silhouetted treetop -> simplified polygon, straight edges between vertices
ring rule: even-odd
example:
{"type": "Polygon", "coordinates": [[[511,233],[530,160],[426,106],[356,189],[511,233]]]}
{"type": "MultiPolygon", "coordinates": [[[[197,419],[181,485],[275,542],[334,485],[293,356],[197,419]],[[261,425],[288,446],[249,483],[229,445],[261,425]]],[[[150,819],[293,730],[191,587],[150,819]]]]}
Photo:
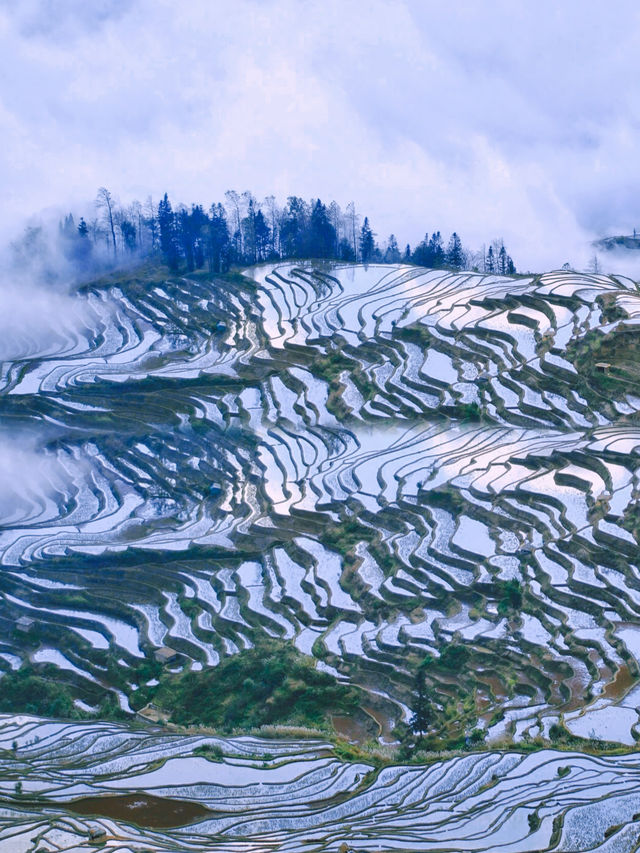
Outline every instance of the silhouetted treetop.
{"type": "MultiPolygon", "coordinates": [[[[272,195],[259,202],[251,192],[226,191],[224,201],[213,202],[207,209],[201,204],[173,206],[166,192],[156,206],[150,196],[144,205],[137,201],[123,207],[109,189],[101,186],[96,197],[96,217],[87,222],[82,216],[77,227],[72,213],[62,219],[58,235],[65,257],[78,265],[102,265],[132,258],[160,257],[172,272],[197,270],[206,266],[211,273],[224,272],[231,267],[285,259],[315,258],[364,263],[407,263],[433,268],[468,269],[505,275],[515,274],[515,266],[501,240],[494,240],[487,251],[472,253],[466,250],[458,233],[454,231],[445,248],[440,230],[428,231],[413,251],[408,243],[402,253],[394,233],[380,247],[368,216],[360,217],[352,201],[343,210],[335,200],[325,204],[320,198],[308,200],[292,194],[281,208],[272,195]]],[[[14,253],[25,255],[27,242],[34,244],[33,232],[14,246],[14,253]]]]}

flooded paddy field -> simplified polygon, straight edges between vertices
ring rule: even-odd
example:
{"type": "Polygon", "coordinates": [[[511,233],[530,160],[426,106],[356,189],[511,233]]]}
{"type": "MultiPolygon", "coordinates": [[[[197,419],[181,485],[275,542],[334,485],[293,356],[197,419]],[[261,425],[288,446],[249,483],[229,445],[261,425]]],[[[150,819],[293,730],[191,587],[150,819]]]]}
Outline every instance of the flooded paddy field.
{"type": "Polygon", "coordinates": [[[27,717],[0,718],[0,765],[1,769],[0,852],[45,850],[76,851],[101,848],[119,851],[296,851],[335,851],[339,848],[360,851],[541,851],[633,851],[640,840],[640,762],[637,756],[599,757],[549,750],[526,754],[491,751],[438,760],[427,766],[391,764],[377,768],[365,762],[347,763],[336,758],[329,745],[319,740],[271,740],[256,738],[221,738],[139,730],[107,723],[62,723],[27,717]],[[223,755],[214,762],[202,758],[197,748],[213,741],[223,755]],[[15,778],[21,781],[21,793],[15,793],[15,778]]]}
{"type": "Polygon", "coordinates": [[[122,821],[153,829],[178,827],[194,823],[210,814],[209,810],[198,802],[174,800],[166,797],[158,797],[144,793],[133,794],[92,796],[75,799],[61,805],[67,810],[75,814],[86,816],[103,817],[122,821]]]}
{"type": "MultiPolygon", "coordinates": [[[[428,659],[427,686],[438,713],[433,732],[445,743],[480,737],[494,752],[445,760],[444,767],[516,761],[526,767],[520,792],[495,803],[494,826],[509,826],[504,849],[592,849],[565,845],[582,797],[635,772],[634,758],[582,758],[575,789],[557,774],[553,746],[634,746],[640,734],[640,512],[640,380],[633,354],[640,339],[640,293],[629,279],[563,272],[511,278],[401,266],[310,264],[253,267],[242,276],[166,278],[149,271],[90,284],[78,293],[77,321],[53,324],[45,351],[32,339],[12,342],[14,356],[0,371],[0,670],[7,686],[26,671],[62,688],[70,704],[22,704],[21,711],[90,717],[146,712],[147,721],[169,719],[174,710],[161,704],[164,680],[173,673],[205,673],[265,640],[291,643],[320,670],[362,691],[360,717],[335,712],[335,727],[347,740],[391,745],[412,716],[416,671],[428,659]],[[549,770],[549,790],[534,809],[517,804],[534,793],[528,775],[549,770]],[[508,743],[548,747],[534,756],[499,752],[508,743]],[[526,846],[532,809],[538,847],[526,846]]],[[[444,810],[412,835],[411,797],[421,818],[432,813],[430,781],[403,788],[412,774],[435,772],[434,769],[377,770],[376,783],[349,794],[366,840],[348,837],[354,849],[370,850],[376,785],[401,792],[376,840],[381,849],[493,849],[468,826],[451,848],[437,833],[444,810]]],[[[140,770],[140,785],[96,792],[93,783],[64,789],[64,827],[86,826],[70,805],[108,794],[123,813],[99,819],[125,820],[127,802],[153,813],[155,797],[176,801],[172,786],[180,781],[180,801],[219,810],[201,791],[219,783],[220,764],[199,756],[206,775],[189,783],[140,770]]],[[[597,843],[610,850],[631,849],[636,806],[625,806],[619,829],[597,843]]],[[[288,849],[277,817],[245,831],[265,839],[252,849],[288,849]]],[[[490,806],[464,783],[460,826],[490,806]]],[[[197,837],[173,847],[145,840],[138,849],[199,849],[197,837]]],[[[231,832],[222,818],[202,817],[221,835],[231,832]]],[[[332,849],[310,831],[309,849],[332,849]]],[[[341,780],[346,766],[324,756],[334,771],[341,780]]]]}

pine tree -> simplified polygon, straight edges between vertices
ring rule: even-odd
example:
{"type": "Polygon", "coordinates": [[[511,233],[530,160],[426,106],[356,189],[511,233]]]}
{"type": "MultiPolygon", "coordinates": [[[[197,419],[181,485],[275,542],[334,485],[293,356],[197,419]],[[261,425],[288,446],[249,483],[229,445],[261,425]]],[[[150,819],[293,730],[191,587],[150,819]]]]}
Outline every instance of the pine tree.
{"type": "Polygon", "coordinates": [[[71,239],[76,236],[76,229],[73,214],[69,213],[64,219],[59,221],[59,235],[64,238],[71,239]]]}
{"type": "Polygon", "coordinates": [[[465,257],[461,241],[457,233],[453,232],[448,245],[446,259],[449,266],[456,270],[459,270],[463,268],[465,264],[465,257]]]}
{"type": "Polygon", "coordinates": [[[388,240],[384,258],[385,263],[397,263],[401,260],[401,255],[395,235],[391,234],[388,240]]]}
{"type": "Polygon", "coordinates": [[[185,206],[180,207],[177,214],[174,218],[175,238],[179,245],[186,262],[187,270],[191,271],[202,266],[204,262],[203,235],[208,223],[208,218],[201,205],[193,205],[190,212],[185,206]]]}
{"type": "Polygon", "coordinates": [[[487,254],[486,261],[486,272],[490,273],[494,273],[496,270],[496,262],[492,246],[490,246],[487,254]]]}
{"type": "Polygon", "coordinates": [[[442,266],[445,260],[445,254],[440,231],[438,231],[433,233],[429,241],[428,246],[430,262],[430,265],[436,268],[442,266]]]}
{"type": "Polygon", "coordinates": [[[179,264],[179,254],[178,250],[175,217],[167,193],[165,193],[163,198],[158,205],[158,225],[160,233],[160,247],[166,264],[174,272],[178,270],[179,264]]]}
{"type": "Polygon", "coordinates": [[[347,262],[353,262],[356,260],[351,241],[344,236],[340,241],[338,248],[338,259],[347,262]]]}
{"type": "Polygon", "coordinates": [[[222,272],[228,269],[230,253],[230,240],[225,207],[221,204],[213,204],[210,210],[206,239],[206,254],[210,273],[222,272]]]}
{"type": "Polygon", "coordinates": [[[498,256],[498,270],[499,274],[503,275],[507,275],[507,254],[505,249],[504,244],[502,244],[499,251],[498,256]]]}
{"type": "Polygon", "coordinates": [[[194,264],[196,269],[201,269],[204,265],[204,249],[205,237],[209,222],[209,218],[201,205],[193,205],[189,217],[190,238],[192,242],[194,264]]]}
{"type": "Polygon", "coordinates": [[[313,205],[310,219],[309,230],[309,246],[308,248],[310,257],[327,258],[332,257],[336,239],[336,235],[335,230],[329,218],[327,208],[318,198],[313,205]]]}
{"type": "Polygon", "coordinates": [[[280,229],[280,241],[283,257],[289,257],[298,258],[308,256],[308,230],[307,225],[309,217],[307,204],[302,198],[291,196],[287,202],[280,229]]]}
{"type": "Polygon", "coordinates": [[[432,259],[432,255],[429,243],[429,235],[427,231],[423,240],[415,247],[412,257],[413,263],[414,263],[420,266],[427,266],[425,267],[433,266],[432,259]]]}
{"type": "Polygon", "coordinates": [[[427,665],[426,662],[420,666],[416,675],[413,694],[413,712],[410,723],[412,730],[417,737],[419,743],[426,732],[433,723],[435,718],[435,709],[429,697],[426,681],[426,669],[427,665]]]}
{"type": "Polygon", "coordinates": [[[269,254],[271,243],[271,231],[261,210],[258,210],[255,217],[254,227],[256,251],[256,261],[266,260],[269,254]]]}
{"type": "Polygon", "coordinates": [[[368,217],[365,217],[361,230],[359,245],[360,259],[362,263],[367,264],[373,257],[375,249],[374,235],[370,226],[369,223],[368,217]]]}
{"type": "Polygon", "coordinates": [[[256,218],[256,201],[250,192],[244,192],[242,197],[246,204],[247,212],[241,223],[244,252],[244,260],[250,264],[254,264],[257,259],[257,252],[255,222],[256,218]]]}
{"type": "Polygon", "coordinates": [[[58,230],[60,248],[67,260],[79,267],[84,266],[88,260],[91,254],[92,247],[88,237],[88,228],[83,218],[80,221],[79,225],[76,227],[73,214],[69,213],[64,219],[60,221],[58,230]]]}

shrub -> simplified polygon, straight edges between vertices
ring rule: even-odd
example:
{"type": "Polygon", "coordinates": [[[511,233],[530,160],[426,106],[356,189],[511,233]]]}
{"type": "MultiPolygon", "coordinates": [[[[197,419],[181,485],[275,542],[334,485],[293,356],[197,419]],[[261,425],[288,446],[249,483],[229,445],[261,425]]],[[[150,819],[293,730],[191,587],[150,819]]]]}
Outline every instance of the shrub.
{"type": "Polygon", "coordinates": [[[194,749],[194,755],[203,756],[212,761],[221,762],[224,756],[223,750],[219,744],[202,744],[194,749]]]}
{"type": "Polygon", "coordinates": [[[0,694],[0,712],[9,713],[24,713],[50,717],[76,718],[83,716],[74,705],[72,694],[66,686],[35,674],[31,667],[22,667],[21,669],[7,673],[2,678],[0,694]]]}
{"type": "Polygon", "coordinates": [[[171,721],[184,725],[199,724],[227,730],[274,724],[322,726],[330,713],[350,713],[358,707],[358,694],[355,689],[341,684],[331,675],[316,669],[313,660],[301,655],[292,644],[273,640],[260,640],[255,647],[223,660],[216,668],[180,674],[160,685],[154,701],[172,712],[171,721]]]}
{"type": "Polygon", "coordinates": [[[551,741],[555,742],[563,739],[565,733],[562,727],[557,723],[555,723],[550,726],[549,733],[549,737],[551,741]]]}
{"type": "Polygon", "coordinates": [[[514,611],[521,612],[523,598],[520,584],[516,579],[512,579],[501,585],[500,597],[498,603],[498,611],[502,616],[514,611]]]}
{"type": "Polygon", "coordinates": [[[449,644],[444,649],[438,661],[438,665],[444,670],[454,672],[461,672],[468,659],[469,653],[465,646],[449,644]]]}

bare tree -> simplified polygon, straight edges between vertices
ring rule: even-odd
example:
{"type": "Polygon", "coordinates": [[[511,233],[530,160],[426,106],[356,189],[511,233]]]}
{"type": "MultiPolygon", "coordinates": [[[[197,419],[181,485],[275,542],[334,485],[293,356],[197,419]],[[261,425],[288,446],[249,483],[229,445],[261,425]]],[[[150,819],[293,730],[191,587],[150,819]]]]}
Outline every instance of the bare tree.
{"type": "Polygon", "coordinates": [[[143,220],[142,205],[138,200],[134,200],[129,208],[129,218],[135,226],[137,230],[137,241],[139,250],[141,250],[143,246],[143,220]]]}
{"type": "Polygon", "coordinates": [[[333,250],[336,257],[338,256],[338,249],[342,235],[343,218],[340,206],[333,200],[329,206],[329,219],[335,231],[335,240],[333,250]]]}
{"type": "Polygon", "coordinates": [[[469,269],[476,272],[486,272],[486,264],[485,247],[483,244],[483,249],[474,251],[469,249],[465,251],[466,258],[465,269],[469,269]]]}
{"type": "Polygon", "coordinates": [[[88,224],[89,230],[93,243],[97,245],[99,238],[100,240],[104,236],[104,232],[97,218],[93,218],[88,224]]]}
{"type": "Polygon", "coordinates": [[[258,208],[256,200],[250,191],[244,191],[242,194],[242,199],[246,214],[242,221],[243,249],[251,263],[255,263],[257,255],[255,220],[258,208]]]}
{"type": "Polygon", "coordinates": [[[280,211],[276,203],[276,199],[272,194],[264,199],[263,206],[267,210],[269,226],[271,230],[271,239],[272,251],[275,253],[279,253],[279,235],[280,211]]]}
{"type": "Polygon", "coordinates": [[[150,248],[153,253],[159,246],[159,229],[156,214],[157,212],[151,195],[149,195],[145,203],[144,212],[145,216],[143,221],[149,232],[150,248]]]}
{"type": "Polygon", "coordinates": [[[230,190],[225,192],[225,196],[228,205],[231,211],[232,231],[232,238],[236,244],[236,250],[238,254],[242,254],[241,210],[240,209],[240,197],[235,190],[230,190]]]}
{"type": "Polygon", "coordinates": [[[109,190],[102,186],[98,191],[96,201],[97,208],[102,211],[102,215],[110,231],[114,258],[117,256],[116,236],[114,222],[114,209],[115,205],[113,197],[109,190]]]}
{"type": "Polygon", "coordinates": [[[588,272],[596,275],[602,273],[601,265],[597,254],[595,252],[589,263],[588,268],[588,272]]]}
{"type": "Polygon", "coordinates": [[[346,208],[346,217],[349,224],[350,238],[351,238],[355,261],[358,261],[358,248],[357,233],[358,217],[356,213],[354,201],[351,201],[346,208]]]}

